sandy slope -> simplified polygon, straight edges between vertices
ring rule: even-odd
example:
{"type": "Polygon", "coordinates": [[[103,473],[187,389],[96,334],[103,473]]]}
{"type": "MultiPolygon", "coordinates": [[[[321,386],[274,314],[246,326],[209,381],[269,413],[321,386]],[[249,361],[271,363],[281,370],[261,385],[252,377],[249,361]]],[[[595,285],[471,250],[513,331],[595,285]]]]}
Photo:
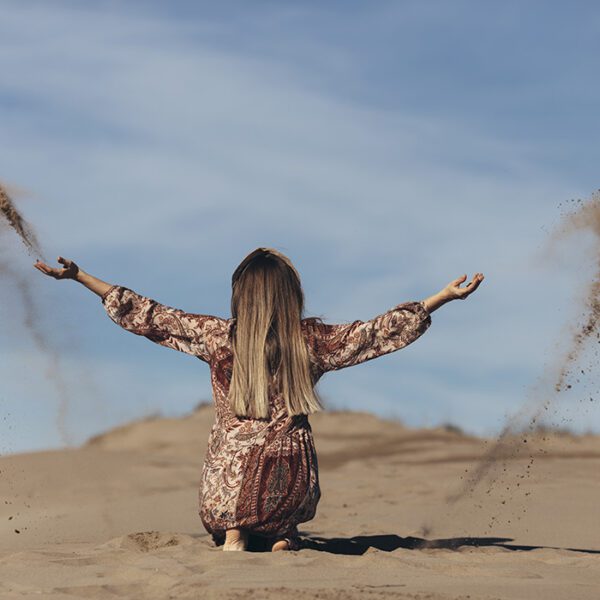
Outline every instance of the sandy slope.
{"type": "Polygon", "coordinates": [[[325,413],[312,418],[319,458],[323,494],[317,517],[301,529],[307,548],[295,553],[224,553],[214,547],[197,517],[197,486],[213,409],[205,406],[184,419],[149,419],[108,432],[79,449],[18,455],[0,458],[0,598],[145,598],[280,598],[293,589],[295,598],[429,598],[562,598],[600,598],[600,436],[549,436],[513,446],[520,450],[493,471],[497,481],[487,480],[453,505],[446,498],[456,492],[491,442],[440,429],[414,430],[361,413],[325,413]]]}

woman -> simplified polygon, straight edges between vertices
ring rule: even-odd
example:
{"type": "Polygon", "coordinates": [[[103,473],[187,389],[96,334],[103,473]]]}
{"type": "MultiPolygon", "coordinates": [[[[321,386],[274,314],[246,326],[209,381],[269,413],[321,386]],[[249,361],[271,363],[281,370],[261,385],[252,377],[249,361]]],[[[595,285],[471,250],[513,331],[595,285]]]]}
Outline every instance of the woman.
{"type": "Polygon", "coordinates": [[[231,319],[189,313],[160,304],[123,286],[109,284],[86,273],[70,260],[57,257],[63,268],[52,268],[38,260],[34,266],[44,273],[57,279],[77,280],[100,297],[109,317],[124,329],[160,344],[196,356],[210,365],[216,418],[209,437],[199,496],[199,516],[216,544],[226,550],[246,550],[251,536],[273,551],[299,549],[297,525],[313,519],[320,496],[317,459],[308,416],[322,408],[315,384],[324,373],[358,364],[403,348],[421,336],[431,324],[430,314],[449,300],[467,298],[481,283],[484,275],[477,273],[466,287],[460,288],[467,275],[454,280],[440,292],[422,301],[405,302],[366,322],[358,320],[348,324],[324,324],[320,318],[303,318],[304,296],[299,275],[289,259],[274,248],[258,248],[247,256],[236,269],[232,278],[231,319]]]}

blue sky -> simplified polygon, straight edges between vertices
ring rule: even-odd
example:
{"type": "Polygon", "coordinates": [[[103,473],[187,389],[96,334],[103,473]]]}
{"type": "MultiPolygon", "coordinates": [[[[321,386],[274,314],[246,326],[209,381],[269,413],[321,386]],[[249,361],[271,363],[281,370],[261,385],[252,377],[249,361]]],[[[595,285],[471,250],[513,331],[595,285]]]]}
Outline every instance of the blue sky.
{"type": "MultiPolygon", "coordinates": [[[[370,318],[402,301],[426,298],[463,273],[483,272],[487,279],[471,299],[446,305],[432,315],[432,328],[412,346],[389,356],[323,377],[319,389],[330,407],[370,411],[420,427],[451,421],[474,433],[492,435],[526,401],[531,389],[565,346],[571,325],[582,311],[578,298],[594,267],[587,259],[594,241],[583,235],[566,243],[552,260],[541,260],[545,242],[569,198],[588,197],[598,186],[600,11],[595,2],[221,2],[8,2],[0,6],[0,179],[27,192],[16,198],[23,213],[36,227],[47,256],[67,255],[96,276],[189,311],[229,316],[230,275],[242,258],[257,246],[274,246],[288,255],[301,272],[308,312],[335,323],[370,318]]],[[[72,444],[116,424],[152,413],[181,414],[211,395],[208,367],[204,363],[123,332],[107,318],[97,297],[72,282],[56,282],[37,273],[15,238],[2,234],[2,252],[30,279],[45,331],[57,346],[71,395],[66,424],[72,444]]],[[[63,445],[57,425],[57,398],[45,375],[47,363],[24,332],[17,297],[5,284],[0,292],[0,424],[2,453],[63,445]]],[[[600,431],[600,413],[580,401],[597,382],[586,380],[557,402],[556,423],[600,431]]]]}

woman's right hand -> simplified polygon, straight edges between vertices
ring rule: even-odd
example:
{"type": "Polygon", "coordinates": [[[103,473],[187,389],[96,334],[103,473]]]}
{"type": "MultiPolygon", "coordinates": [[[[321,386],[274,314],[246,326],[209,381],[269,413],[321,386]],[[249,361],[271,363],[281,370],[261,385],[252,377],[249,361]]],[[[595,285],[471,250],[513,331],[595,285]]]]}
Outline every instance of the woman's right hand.
{"type": "Polygon", "coordinates": [[[79,272],[79,267],[72,261],[59,256],[57,260],[63,265],[63,268],[52,268],[39,260],[38,259],[34,265],[39,271],[58,280],[63,279],[70,279],[77,280],[77,276],[79,272]]]}
{"type": "Polygon", "coordinates": [[[449,299],[465,299],[477,289],[484,277],[482,273],[475,273],[471,282],[467,284],[463,289],[459,286],[467,280],[466,274],[452,281],[444,288],[443,292],[449,299]]]}

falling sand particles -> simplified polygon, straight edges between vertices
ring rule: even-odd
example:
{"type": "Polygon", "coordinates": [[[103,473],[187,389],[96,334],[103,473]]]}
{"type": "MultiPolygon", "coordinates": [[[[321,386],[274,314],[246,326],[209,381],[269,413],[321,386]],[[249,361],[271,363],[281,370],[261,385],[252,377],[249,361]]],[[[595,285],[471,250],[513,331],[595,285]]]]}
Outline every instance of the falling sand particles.
{"type": "MultiPolygon", "coordinates": [[[[567,340],[553,367],[541,377],[541,381],[551,381],[551,386],[532,386],[523,407],[507,420],[499,435],[472,469],[466,470],[458,490],[448,495],[445,500],[450,508],[468,497],[470,506],[476,506],[472,496],[477,490],[489,497],[496,482],[502,485],[501,504],[514,501],[518,494],[529,495],[523,484],[531,474],[535,459],[548,453],[543,447],[546,431],[551,428],[540,423],[549,413],[561,394],[573,386],[569,382],[575,371],[583,376],[586,372],[577,365],[584,350],[592,340],[600,344],[598,328],[600,317],[600,190],[586,201],[572,201],[576,208],[563,214],[558,225],[548,238],[545,250],[547,256],[552,256],[563,241],[577,238],[579,234],[589,232],[593,235],[592,256],[594,267],[591,279],[585,286],[579,300],[583,315],[582,322],[566,324],[567,340]],[[507,468],[509,463],[518,463],[520,470],[507,468]]],[[[436,529],[435,522],[431,519],[421,527],[421,532],[428,535],[436,529]]],[[[491,515],[489,528],[498,523],[498,515],[491,515]]]]}
{"type": "MultiPolygon", "coordinates": [[[[59,400],[59,405],[57,417],[57,428],[62,442],[69,445],[72,441],[66,425],[66,421],[70,398],[68,387],[63,370],[59,351],[55,348],[47,334],[43,330],[39,313],[35,307],[34,296],[29,279],[22,274],[16,271],[4,257],[0,257],[0,280],[9,281],[19,297],[22,310],[25,329],[30,335],[36,347],[47,362],[47,375],[52,383],[59,400]]],[[[43,260],[44,258],[39,242],[32,226],[25,220],[17,209],[5,186],[0,185],[0,214],[4,221],[0,217],[0,236],[4,235],[5,230],[10,227],[18,236],[30,255],[43,260]]]]}

